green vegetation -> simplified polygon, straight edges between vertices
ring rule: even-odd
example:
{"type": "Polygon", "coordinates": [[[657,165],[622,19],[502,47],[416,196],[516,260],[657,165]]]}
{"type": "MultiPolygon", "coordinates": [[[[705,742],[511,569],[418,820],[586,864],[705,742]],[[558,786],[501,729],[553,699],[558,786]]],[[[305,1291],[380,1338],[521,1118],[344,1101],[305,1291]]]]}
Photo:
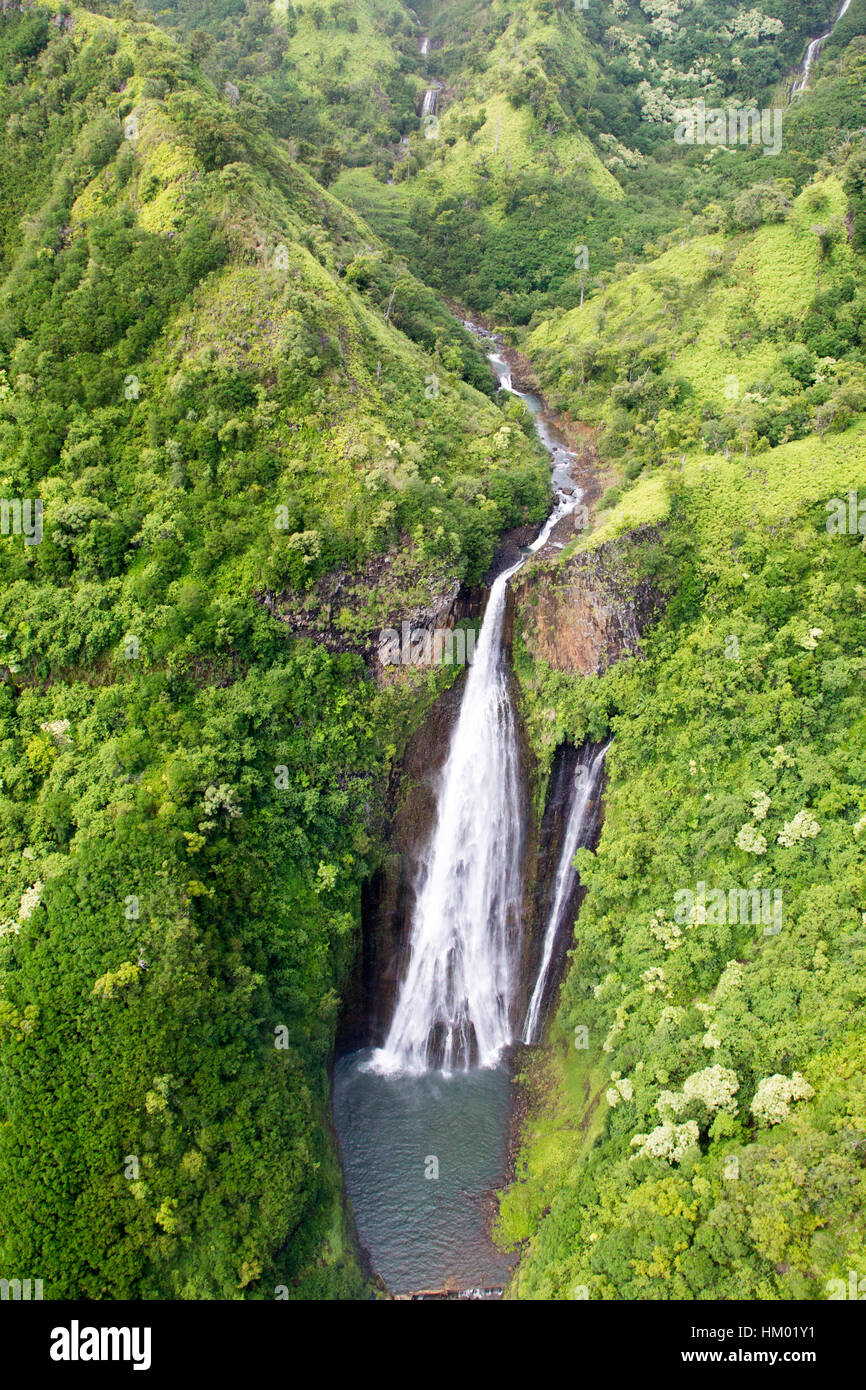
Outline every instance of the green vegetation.
{"type": "Polygon", "coordinates": [[[574,307],[603,280],[607,281],[706,206],[768,178],[787,181],[794,193],[864,125],[862,20],[857,0],[834,38],[814,92],[785,110],[782,153],[767,161],[760,147],[739,148],[730,158],[717,148],[679,146],[673,139],[676,110],[700,99],[710,106],[789,105],[785,77],[835,10],[830,0],[805,8],[786,0],[772,0],[760,10],[737,10],[719,0],[647,0],[645,7],[628,0],[577,10],[572,0],[535,0],[516,11],[503,0],[453,0],[412,9],[385,0],[316,0],[312,3],[155,5],[159,21],[178,26],[219,86],[228,81],[339,197],[357,209],[428,284],[509,325],[528,323],[535,314],[574,307]],[[422,92],[435,81],[441,87],[436,124],[421,121],[422,92]],[[575,266],[575,249],[589,247],[589,266],[575,266]],[[429,37],[429,53],[420,55],[421,35],[429,37]]]}
{"type": "MultiPolygon", "coordinates": [[[[866,1115],[863,1083],[866,781],[862,764],[863,603],[866,579],[862,532],[847,525],[848,498],[866,479],[861,150],[848,143],[845,159],[824,163],[798,194],[795,181],[762,179],[721,205],[709,204],[645,264],[624,268],[582,306],[539,322],[527,346],[550,398],[593,425],[604,458],[618,461],[622,481],[604,496],[594,526],[566,550],[612,544],[643,522],[660,528],[639,561],[673,596],[662,621],[644,640],[644,654],[587,679],[548,669],[519,641],[517,664],[530,734],[543,769],[560,741],[615,734],[608,760],[604,826],[597,852],[577,854],[586,893],[546,1051],[528,1070],[534,1104],[514,1184],[502,1198],[497,1235],[523,1252],[509,1296],[536,1299],[825,1299],[849,1270],[863,1271],[862,1137],[866,1115]]],[[[799,109],[804,123],[827,114],[820,83],[799,109]]],[[[839,55],[842,75],[863,62],[857,41],[839,55]]]]}
{"type": "MultiPolygon", "coordinates": [[[[761,485],[728,468],[675,491],[664,535],[666,562],[680,568],[679,595],[646,645],[646,660],[624,662],[596,681],[530,672],[526,696],[534,708],[554,704],[563,734],[578,740],[608,721],[616,737],[609,755],[604,827],[597,854],[579,851],[580,872],[588,888],[550,1041],[553,1075],[528,1138],[516,1184],[503,1199],[499,1230],[505,1241],[527,1241],[512,1292],[529,1298],[826,1298],[828,1280],[863,1268],[862,1144],[866,1101],[862,1079],[866,960],[862,910],[866,878],[862,700],[866,559],[857,537],[826,533],[825,472],[810,475],[811,505],[775,500],[775,511],[752,509],[761,485]],[[708,909],[705,921],[677,919],[678,894],[701,883],[712,889],[765,892],[781,914],[756,918],[708,909]],[[803,1077],[798,1100],[786,1104],[782,1078],[803,1077]],[[760,1099],[778,1092],[781,1099],[768,1109],[760,1099]]],[[[863,477],[862,454],[835,461],[832,485],[847,489],[863,477]]]]}
{"type": "Polygon", "coordinates": [[[866,485],[866,108],[866,0],[854,0],[804,93],[788,104],[789,73],[836,6],[768,0],[760,11],[713,0],[617,0],[581,11],[569,0],[421,0],[415,11],[396,0],[159,0],[152,13],[106,0],[57,9],[40,3],[0,14],[0,438],[4,498],[42,502],[38,544],[4,523],[0,553],[0,1271],[41,1274],[49,1298],[368,1298],[343,1221],[341,1181],[329,1131],[327,1078],[346,979],[358,952],[361,887],[382,864],[384,815],[405,746],[453,670],[378,682],[358,652],[395,613],[483,579],[503,531],[545,515],[548,464],[519,405],[498,400],[482,354],[442,296],[494,321],[529,356],[550,405],[589,428],[612,487],[561,559],[654,524],[635,561],[672,596],[642,655],[586,679],[533,662],[516,617],[515,662],[541,782],[558,743],[612,732],[602,841],[579,861],[588,889],[547,1047],[527,1064],[533,1105],[516,1181],[501,1201],[499,1237],[522,1248],[510,1295],[537,1298],[825,1298],[828,1280],[863,1266],[865,786],[862,699],[866,564],[860,535],[827,531],[827,503],[866,485]],[[781,152],[677,144],[676,110],[697,103],[784,108],[781,152]],[[782,923],[676,920],[677,895],[697,886],[781,894],[782,923]],[[435,123],[421,124],[423,91],[441,83],[435,123]]]}
{"type": "Polygon", "coordinates": [[[0,299],[4,496],[42,500],[42,542],[6,533],[0,541],[3,898],[0,958],[0,1242],[3,1269],[44,1269],[47,1297],[246,1297],[357,1295],[364,1289],[342,1244],[338,1177],[326,1135],[327,1081],[342,981],[356,949],[361,883],[377,864],[381,788],[437,687],[432,677],[380,692],[357,657],[293,639],[260,601],[270,594],[310,592],[318,576],[400,547],[433,583],[480,574],[504,526],[544,514],[548,484],[538,445],[493,402],[477,349],[429,292],[303,170],[254,113],[222,99],[182,52],[149,24],[72,9],[62,29],[37,10],[0,19],[5,140],[0,180],[17,198],[2,247],[8,272],[0,299]]]}
{"type": "Polygon", "coordinates": [[[812,182],[796,199],[767,200],[763,186],[736,199],[716,231],[682,240],[651,262],[612,282],[599,298],[537,327],[528,347],[552,400],[600,426],[599,441],[607,457],[619,459],[629,481],[701,445],[729,456],[733,452],[753,458],[787,440],[845,430],[866,405],[866,297],[857,277],[857,254],[845,236],[846,192],[835,176],[812,182]],[[761,218],[756,229],[747,226],[753,217],[761,218]]]}

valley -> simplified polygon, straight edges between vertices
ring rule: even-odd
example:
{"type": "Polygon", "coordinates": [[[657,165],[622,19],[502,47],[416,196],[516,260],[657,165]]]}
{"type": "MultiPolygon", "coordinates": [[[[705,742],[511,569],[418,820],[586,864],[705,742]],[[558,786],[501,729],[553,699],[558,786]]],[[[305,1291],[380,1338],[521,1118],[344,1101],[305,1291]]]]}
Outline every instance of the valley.
{"type": "Polygon", "coordinates": [[[866,0],[769,0],[760,10],[714,0],[418,0],[170,0],[170,4],[22,2],[0,10],[0,503],[0,1277],[42,1279],[46,1298],[164,1302],[401,1300],[424,1293],[482,1301],[825,1301],[866,1273],[863,1232],[866,816],[863,746],[866,442],[866,0]],[[705,906],[764,895],[778,905],[770,919],[705,906]]]}

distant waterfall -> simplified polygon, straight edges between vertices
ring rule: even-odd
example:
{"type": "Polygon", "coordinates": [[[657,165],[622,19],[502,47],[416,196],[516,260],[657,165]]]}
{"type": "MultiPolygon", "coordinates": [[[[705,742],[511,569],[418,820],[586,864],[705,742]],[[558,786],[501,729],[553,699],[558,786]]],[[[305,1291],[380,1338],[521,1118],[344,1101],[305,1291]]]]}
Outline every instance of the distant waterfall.
{"type": "Polygon", "coordinates": [[[806,89],[813,66],[823,45],[832,34],[850,6],[851,0],[844,0],[836,16],[830,29],[826,33],[811,41],[808,45],[800,73],[791,90],[792,98],[801,93],[806,89]]]}
{"type": "Polygon", "coordinates": [[[572,895],[577,875],[572,863],[577,849],[586,845],[591,836],[595,823],[593,804],[600,781],[604,761],[609,745],[609,740],[595,754],[588,765],[579,765],[576,770],[572,801],[563,839],[554,887],[553,899],[545,931],[540,967],[524,1025],[522,1041],[527,1045],[537,1041],[540,1019],[556,941],[562,921],[564,910],[572,895]]]}
{"type": "Polygon", "coordinates": [[[421,115],[422,119],[435,114],[438,102],[439,93],[441,89],[439,84],[429,87],[425,92],[422,105],[421,115]]]}

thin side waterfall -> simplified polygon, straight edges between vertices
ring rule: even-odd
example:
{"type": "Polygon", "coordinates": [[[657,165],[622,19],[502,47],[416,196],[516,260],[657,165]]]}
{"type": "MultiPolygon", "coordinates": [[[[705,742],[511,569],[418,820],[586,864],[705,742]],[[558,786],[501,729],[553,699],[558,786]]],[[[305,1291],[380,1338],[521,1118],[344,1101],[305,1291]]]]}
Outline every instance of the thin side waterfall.
{"type": "MultiPolygon", "coordinates": [[[[409,961],[387,1038],[370,1060],[370,1069],[386,1073],[421,1073],[436,1066],[446,1072],[493,1066],[514,1038],[515,990],[521,938],[521,877],[522,826],[516,731],[502,641],[508,582],[524,563],[523,557],[493,582],[438,792],[436,824],[421,867],[411,931],[409,961]]],[[[567,473],[568,450],[552,442],[538,420],[539,433],[553,457],[555,506],[529,552],[544,546],[554,525],[577,506],[580,496],[567,473]]],[[[507,363],[491,350],[502,388],[514,392],[507,363]]],[[[535,415],[539,403],[524,395],[535,415]]]]}
{"type": "Polygon", "coordinates": [[[609,739],[595,754],[588,765],[579,765],[575,772],[571,806],[566,826],[555,879],[553,899],[545,931],[540,968],[524,1024],[522,1040],[525,1045],[537,1042],[543,1005],[556,941],[562,922],[565,907],[571,897],[575,885],[577,874],[572,862],[577,849],[586,845],[594,827],[593,803],[600,781],[605,757],[610,743],[609,739]]]}

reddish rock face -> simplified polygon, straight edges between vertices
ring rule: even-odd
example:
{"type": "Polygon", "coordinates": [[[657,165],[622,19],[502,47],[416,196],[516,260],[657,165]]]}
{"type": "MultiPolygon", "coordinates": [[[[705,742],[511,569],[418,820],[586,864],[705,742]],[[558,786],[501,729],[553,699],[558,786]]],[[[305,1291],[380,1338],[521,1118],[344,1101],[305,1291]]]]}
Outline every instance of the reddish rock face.
{"type": "Polygon", "coordinates": [[[527,630],[527,644],[533,656],[546,662],[551,668],[585,675],[599,672],[622,652],[613,612],[591,589],[576,583],[540,595],[533,623],[527,630]]]}
{"type": "Polygon", "coordinates": [[[564,560],[532,562],[514,581],[514,602],[522,637],[531,656],[557,670],[584,675],[600,673],[622,657],[639,649],[641,636],[662,613],[666,596],[657,583],[642,571],[641,557],[657,538],[654,528],[644,526],[595,550],[583,551],[564,560]]]}

